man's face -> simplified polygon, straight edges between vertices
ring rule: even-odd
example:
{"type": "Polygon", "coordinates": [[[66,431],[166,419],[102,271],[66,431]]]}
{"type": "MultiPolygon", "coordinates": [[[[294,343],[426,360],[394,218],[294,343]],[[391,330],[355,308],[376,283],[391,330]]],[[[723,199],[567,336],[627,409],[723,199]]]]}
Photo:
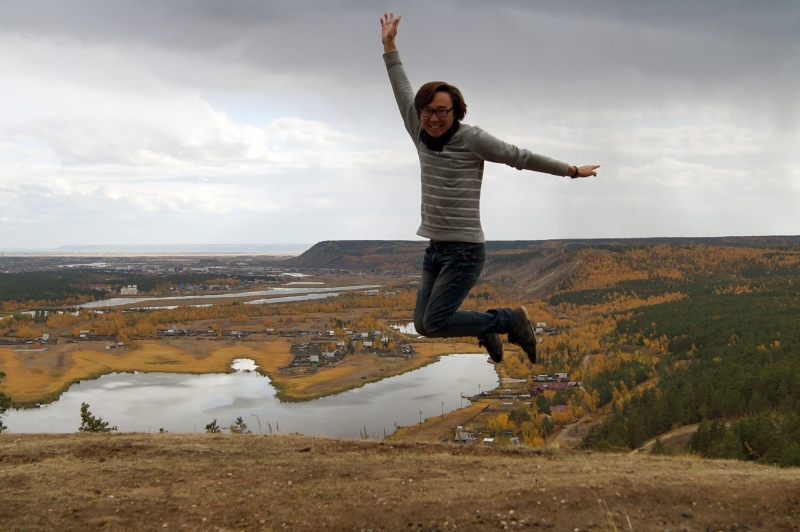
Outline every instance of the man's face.
{"type": "Polygon", "coordinates": [[[427,105],[423,107],[423,113],[427,108],[435,112],[430,116],[420,116],[421,124],[425,131],[432,137],[438,137],[446,133],[453,124],[454,114],[451,109],[446,116],[442,117],[436,115],[435,111],[440,110],[450,110],[453,106],[452,98],[448,92],[436,92],[431,102],[427,105]]]}

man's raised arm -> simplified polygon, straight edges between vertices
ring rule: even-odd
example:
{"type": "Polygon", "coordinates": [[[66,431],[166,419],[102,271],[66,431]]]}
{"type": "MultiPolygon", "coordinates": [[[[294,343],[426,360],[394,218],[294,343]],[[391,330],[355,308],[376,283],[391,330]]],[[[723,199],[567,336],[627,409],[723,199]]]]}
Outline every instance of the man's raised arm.
{"type": "Polygon", "coordinates": [[[395,18],[393,13],[381,18],[381,36],[384,47],[384,60],[396,100],[407,131],[412,139],[416,143],[420,128],[419,118],[414,108],[414,92],[403,68],[395,42],[400,16],[395,18]]]}
{"type": "Polygon", "coordinates": [[[397,50],[395,43],[395,38],[397,34],[397,29],[402,16],[398,15],[395,19],[394,13],[390,13],[389,15],[384,14],[384,15],[380,20],[382,29],[381,32],[381,39],[384,46],[384,53],[397,50]]]}

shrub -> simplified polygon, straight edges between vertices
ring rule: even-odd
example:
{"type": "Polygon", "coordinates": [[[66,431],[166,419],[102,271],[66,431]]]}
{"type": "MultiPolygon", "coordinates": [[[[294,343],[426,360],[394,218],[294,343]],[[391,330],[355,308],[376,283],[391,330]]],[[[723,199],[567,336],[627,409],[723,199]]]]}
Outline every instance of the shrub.
{"type": "Polygon", "coordinates": [[[220,427],[218,426],[217,421],[215,418],[214,420],[205,426],[205,429],[206,433],[220,433],[221,431],[220,427]]]}
{"type": "MultiPolygon", "coordinates": [[[[11,400],[9,396],[4,393],[0,391],[0,433],[1,433],[8,428],[2,423],[2,418],[3,416],[10,406],[11,400]]],[[[5,373],[0,371],[0,382],[5,378],[5,373]]]]}
{"type": "Polygon", "coordinates": [[[230,425],[229,429],[232,434],[252,434],[252,432],[247,426],[243,420],[244,419],[240,416],[230,425]]]}
{"type": "Polygon", "coordinates": [[[100,418],[95,418],[89,410],[88,411],[89,405],[86,403],[82,403],[80,408],[81,420],[81,425],[78,431],[85,432],[102,433],[114,431],[118,431],[116,426],[109,426],[109,423],[100,418]]]}

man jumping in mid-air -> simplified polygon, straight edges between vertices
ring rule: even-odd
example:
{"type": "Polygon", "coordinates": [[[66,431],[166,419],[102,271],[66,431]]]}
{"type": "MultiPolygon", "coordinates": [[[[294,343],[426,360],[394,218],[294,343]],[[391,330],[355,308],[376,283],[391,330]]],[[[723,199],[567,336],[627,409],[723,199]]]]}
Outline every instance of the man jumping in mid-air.
{"type": "Polygon", "coordinates": [[[420,160],[422,188],[421,224],[416,234],[431,240],[423,261],[423,269],[414,314],[414,322],[417,333],[430,337],[475,336],[487,350],[492,360],[497,363],[502,362],[503,346],[499,334],[508,334],[508,340],[522,347],[532,364],[536,362],[536,340],[531,320],[525,307],[491,309],[485,312],[457,311],[479,278],[485,259],[485,240],[480,221],[479,207],[484,161],[503,163],[516,168],[575,178],[594,176],[599,165],[575,166],[530,152],[499,140],[479,128],[460,123],[468,110],[462,95],[456,87],[440,81],[427,82],[415,94],[406,75],[395,44],[400,17],[390,13],[381,19],[384,59],[396,100],[407,130],[416,146],[420,160]]]}

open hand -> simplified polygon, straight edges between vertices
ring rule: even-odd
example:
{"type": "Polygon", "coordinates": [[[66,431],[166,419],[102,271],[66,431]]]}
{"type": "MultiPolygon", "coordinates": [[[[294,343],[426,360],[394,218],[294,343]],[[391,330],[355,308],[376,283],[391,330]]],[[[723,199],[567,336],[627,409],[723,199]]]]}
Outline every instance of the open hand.
{"type": "Polygon", "coordinates": [[[400,14],[395,18],[394,14],[390,12],[389,16],[385,14],[380,20],[381,24],[381,40],[384,45],[384,50],[389,51],[396,50],[395,43],[395,38],[397,33],[397,29],[401,18],[400,14]]]}

